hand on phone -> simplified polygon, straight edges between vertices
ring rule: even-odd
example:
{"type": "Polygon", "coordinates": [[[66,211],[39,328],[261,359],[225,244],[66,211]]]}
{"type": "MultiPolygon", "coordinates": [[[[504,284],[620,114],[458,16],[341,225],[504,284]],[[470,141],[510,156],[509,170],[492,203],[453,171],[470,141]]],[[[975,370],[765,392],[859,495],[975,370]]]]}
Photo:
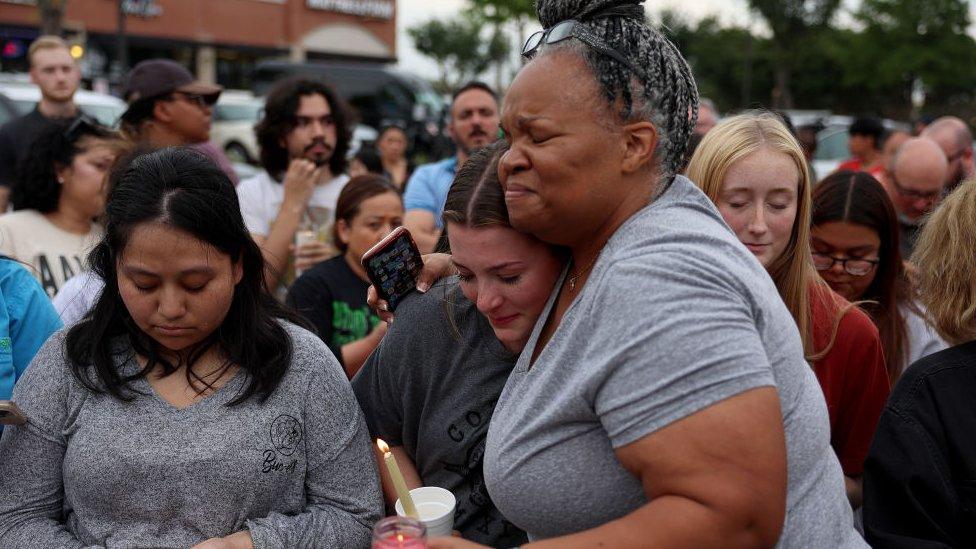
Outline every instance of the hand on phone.
{"type": "MultiPolygon", "coordinates": [[[[421,258],[423,266],[417,279],[416,288],[418,292],[424,293],[440,279],[454,275],[456,272],[449,254],[440,253],[425,254],[421,258]]],[[[370,307],[377,311],[379,317],[386,322],[392,322],[394,316],[387,302],[379,294],[375,286],[371,285],[367,291],[367,302],[370,307]]]]}

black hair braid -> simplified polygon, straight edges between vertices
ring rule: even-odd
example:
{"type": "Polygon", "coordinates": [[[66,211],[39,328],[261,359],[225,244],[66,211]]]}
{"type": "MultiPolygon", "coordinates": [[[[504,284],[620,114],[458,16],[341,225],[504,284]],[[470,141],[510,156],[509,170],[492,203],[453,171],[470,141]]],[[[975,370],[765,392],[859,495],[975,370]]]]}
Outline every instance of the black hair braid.
{"type": "Polygon", "coordinates": [[[543,48],[542,52],[568,49],[582,56],[598,81],[608,103],[620,107],[619,115],[622,120],[644,119],[653,122],[659,133],[658,156],[664,184],[659,186],[658,193],[663,192],[682,166],[686,148],[698,116],[698,91],[691,69],[674,44],[662,35],[647,26],[640,5],[644,0],[536,0],[536,8],[539,19],[545,29],[571,18],[582,22],[609,46],[624,54],[644,75],[634,74],[630,69],[613,59],[576,41],[567,41],[550,48],[543,48]]]}

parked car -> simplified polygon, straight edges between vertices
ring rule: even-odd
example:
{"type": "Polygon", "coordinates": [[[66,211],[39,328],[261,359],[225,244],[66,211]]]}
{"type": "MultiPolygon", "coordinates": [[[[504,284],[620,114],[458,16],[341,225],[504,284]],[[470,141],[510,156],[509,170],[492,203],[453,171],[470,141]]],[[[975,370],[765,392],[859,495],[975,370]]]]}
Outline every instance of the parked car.
{"type": "Polygon", "coordinates": [[[221,95],[213,110],[213,123],[211,131],[211,140],[221,148],[233,162],[250,163],[257,163],[259,156],[259,149],[254,132],[254,126],[260,118],[263,108],[264,102],[247,91],[226,90],[221,95]]]}
{"type": "MultiPolygon", "coordinates": [[[[223,93],[214,108],[211,140],[224,150],[230,160],[238,164],[258,164],[260,155],[260,149],[254,131],[254,127],[263,115],[264,100],[254,96],[250,91],[228,90],[223,93]]],[[[377,130],[363,124],[358,124],[354,127],[349,152],[350,157],[356,153],[362,144],[374,142],[378,136],[377,130]]]]}
{"type": "MultiPolygon", "coordinates": [[[[819,119],[819,125],[823,128],[817,132],[817,147],[813,162],[814,168],[817,178],[821,179],[836,170],[839,165],[851,156],[848,145],[849,139],[848,128],[855,118],[848,116],[831,115],[819,119]]],[[[909,124],[888,119],[883,119],[882,124],[888,130],[899,130],[910,131],[909,124]]]]}
{"type": "Polygon", "coordinates": [[[267,93],[274,84],[283,78],[300,75],[320,79],[332,85],[343,98],[356,110],[360,123],[377,129],[390,124],[396,124],[405,128],[409,141],[415,150],[429,152],[434,148],[441,133],[441,121],[444,111],[444,103],[427,82],[411,74],[375,64],[340,62],[316,62],[298,63],[279,61],[265,61],[257,64],[252,79],[254,92],[259,95],[267,93]]]}
{"type": "Polygon", "coordinates": [[[0,125],[2,125],[8,121],[20,115],[19,111],[13,101],[0,92],[0,125]]]}
{"type": "MultiPolygon", "coordinates": [[[[125,102],[113,96],[85,90],[79,90],[75,93],[74,100],[81,110],[101,123],[110,127],[115,127],[121,114],[126,110],[125,102]]],[[[42,97],[40,91],[35,84],[19,82],[0,82],[0,92],[10,100],[18,111],[17,115],[26,114],[33,110],[42,97]]]]}

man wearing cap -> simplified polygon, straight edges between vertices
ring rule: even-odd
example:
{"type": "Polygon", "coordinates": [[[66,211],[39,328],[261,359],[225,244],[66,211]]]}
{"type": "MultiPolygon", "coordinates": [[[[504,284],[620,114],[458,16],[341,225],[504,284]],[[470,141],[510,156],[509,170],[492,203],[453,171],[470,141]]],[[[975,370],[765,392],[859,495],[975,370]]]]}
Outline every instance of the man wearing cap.
{"type": "Polygon", "coordinates": [[[212,113],[212,107],[223,89],[219,86],[206,84],[196,81],[189,71],[174,61],[163,59],[151,59],[139,63],[130,72],[124,90],[124,97],[129,106],[122,118],[122,129],[136,141],[150,143],[155,148],[204,142],[209,139],[212,113]]]}
{"type": "Polygon", "coordinates": [[[41,93],[41,100],[29,114],[11,120],[0,128],[0,213],[7,211],[9,188],[15,175],[16,166],[39,134],[51,121],[76,117],[80,111],[72,99],[79,86],[81,75],[77,64],[70,54],[69,46],[58,36],[41,36],[32,43],[28,51],[31,82],[38,86],[41,93]]]}
{"type": "Polygon", "coordinates": [[[213,107],[223,90],[221,86],[203,83],[195,79],[187,69],[172,60],[164,59],[150,59],[138,63],[129,73],[124,90],[124,97],[129,106],[121,119],[121,127],[127,138],[136,143],[154,148],[182,145],[191,145],[210,156],[236,185],[237,177],[229,161],[221,150],[209,143],[213,107]]]}

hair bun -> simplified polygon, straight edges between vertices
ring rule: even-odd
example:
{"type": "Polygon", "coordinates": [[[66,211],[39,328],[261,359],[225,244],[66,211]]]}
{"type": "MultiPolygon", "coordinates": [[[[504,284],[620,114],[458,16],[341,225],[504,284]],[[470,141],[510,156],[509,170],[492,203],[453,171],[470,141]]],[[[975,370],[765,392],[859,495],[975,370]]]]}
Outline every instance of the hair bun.
{"type": "Polygon", "coordinates": [[[608,16],[613,16],[643,21],[644,13],[641,5],[645,0],[536,0],[536,11],[540,22],[544,28],[548,28],[562,21],[571,19],[582,20],[608,16]]]}

